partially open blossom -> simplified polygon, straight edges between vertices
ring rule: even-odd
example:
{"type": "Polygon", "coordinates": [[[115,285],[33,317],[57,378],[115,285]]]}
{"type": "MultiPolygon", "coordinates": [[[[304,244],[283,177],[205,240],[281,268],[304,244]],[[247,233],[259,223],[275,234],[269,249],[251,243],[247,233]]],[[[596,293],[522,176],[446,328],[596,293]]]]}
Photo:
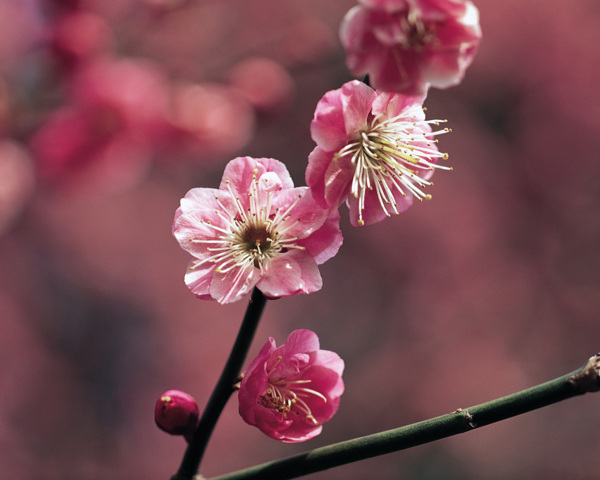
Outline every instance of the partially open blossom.
{"type": "Polygon", "coordinates": [[[184,279],[188,287],[198,298],[215,299],[223,304],[238,300],[255,286],[267,296],[273,298],[314,292],[321,288],[322,280],[317,266],[336,254],[342,241],[338,215],[330,215],[328,209],[320,208],[307,187],[294,188],[290,175],[282,163],[274,159],[264,158],[238,157],[227,165],[219,189],[195,188],[187,193],[175,215],[173,233],[181,246],[195,257],[190,263],[184,279]]]}
{"type": "Polygon", "coordinates": [[[184,392],[177,390],[169,390],[161,395],[158,400],[155,407],[155,421],[157,426],[164,431],[173,435],[190,435],[195,430],[198,423],[199,415],[199,411],[197,403],[192,396],[184,392]]]}
{"type": "Polygon", "coordinates": [[[341,25],[340,36],[347,53],[347,66],[356,75],[369,75],[370,84],[378,89],[414,95],[426,93],[428,87],[445,88],[458,84],[475,56],[481,36],[478,9],[468,0],[359,0],[360,4],[349,11],[341,25]]]}
{"type": "Polygon", "coordinates": [[[323,423],[331,419],[337,410],[344,387],[342,377],[344,362],[336,353],[320,349],[319,340],[314,332],[307,330],[296,330],[290,334],[285,344],[277,347],[273,338],[269,339],[249,366],[242,379],[239,394],[239,411],[244,421],[257,427],[269,437],[285,442],[294,443],[309,440],[321,432],[323,423]]]}
{"type": "Polygon", "coordinates": [[[429,180],[435,168],[450,169],[446,166],[436,164],[437,159],[447,159],[448,155],[438,151],[435,135],[448,132],[447,127],[432,132],[431,124],[437,126],[444,120],[426,120],[422,106],[425,96],[409,96],[397,93],[377,92],[362,82],[352,81],[345,84],[339,89],[326,93],[318,103],[311,126],[311,135],[317,146],[309,156],[309,162],[306,172],[306,181],[317,201],[324,207],[336,208],[346,200],[352,225],[359,226],[376,223],[393,213],[397,214],[407,209],[415,198],[420,200],[432,198],[422,190],[432,184],[429,180]]]}

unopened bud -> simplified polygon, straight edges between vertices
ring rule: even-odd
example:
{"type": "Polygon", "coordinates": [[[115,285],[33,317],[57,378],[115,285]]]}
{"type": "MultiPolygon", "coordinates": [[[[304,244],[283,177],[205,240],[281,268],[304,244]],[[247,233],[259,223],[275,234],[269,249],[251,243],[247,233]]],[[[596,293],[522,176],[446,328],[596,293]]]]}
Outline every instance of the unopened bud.
{"type": "Polygon", "coordinates": [[[169,390],[160,396],[156,404],[155,411],[155,421],[158,427],[169,434],[176,435],[191,435],[198,424],[199,412],[198,406],[194,398],[190,395],[184,392],[177,390],[169,390]]]}

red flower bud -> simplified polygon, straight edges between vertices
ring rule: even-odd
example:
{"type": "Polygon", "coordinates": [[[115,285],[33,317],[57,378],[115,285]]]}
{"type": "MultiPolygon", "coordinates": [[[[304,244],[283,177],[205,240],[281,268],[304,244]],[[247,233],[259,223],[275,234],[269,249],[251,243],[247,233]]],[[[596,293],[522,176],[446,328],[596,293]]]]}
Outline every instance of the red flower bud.
{"type": "Polygon", "coordinates": [[[155,411],[155,421],[158,427],[169,434],[176,435],[188,435],[192,434],[198,424],[199,412],[198,406],[194,398],[187,393],[177,390],[169,390],[160,396],[156,404],[155,411]]]}

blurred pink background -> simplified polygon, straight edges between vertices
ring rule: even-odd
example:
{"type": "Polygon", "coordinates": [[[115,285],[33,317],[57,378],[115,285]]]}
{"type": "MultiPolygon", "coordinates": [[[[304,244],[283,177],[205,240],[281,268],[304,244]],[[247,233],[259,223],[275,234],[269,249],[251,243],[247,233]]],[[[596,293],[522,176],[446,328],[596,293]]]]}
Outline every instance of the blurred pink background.
{"type": "MultiPolygon", "coordinates": [[[[286,163],[297,185],[303,185],[307,155],[313,147],[308,126],[320,96],[350,79],[336,33],[341,19],[355,0],[0,0],[0,393],[0,477],[8,479],[167,479],[177,470],[186,442],[159,431],[153,420],[154,403],[162,392],[175,387],[193,394],[202,408],[219,375],[247,303],[224,306],[195,299],[182,282],[188,258],[171,235],[172,218],[180,199],[192,186],[217,187],[225,164],[236,155],[277,158],[286,163]]],[[[319,334],[322,348],[336,351],[346,362],[346,391],[337,414],[316,439],[302,445],[279,444],[242,422],[233,397],[217,426],[201,472],[208,477],[346,439],[419,421],[512,393],[575,370],[600,349],[600,95],[600,8],[595,0],[478,1],[484,37],[477,57],[460,87],[429,93],[428,116],[447,118],[454,133],[440,137],[441,149],[448,152],[455,171],[435,173],[432,199],[378,225],[353,230],[342,207],[344,243],[338,255],[321,267],[325,287],[316,294],[269,302],[250,355],[255,354],[270,335],[280,344],[294,328],[310,328],[319,334]]],[[[600,396],[588,395],[447,440],[308,476],[312,479],[587,479],[597,478],[600,449],[600,396]]]]}

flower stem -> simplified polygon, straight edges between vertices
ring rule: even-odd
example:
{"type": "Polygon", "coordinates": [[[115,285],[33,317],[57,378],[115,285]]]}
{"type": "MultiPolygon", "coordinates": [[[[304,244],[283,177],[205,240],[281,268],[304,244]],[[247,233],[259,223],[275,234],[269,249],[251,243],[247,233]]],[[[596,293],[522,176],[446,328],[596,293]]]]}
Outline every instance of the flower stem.
{"type": "Polygon", "coordinates": [[[212,480],[286,480],[364,459],[409,448],[465,432],[543,407],[585,393],[600,390],[600,353],[591,358],[585,366],[572,373],[534,387],[485,403],[464,409],[459,409],[452,413],[403,427],[334,444],[280,460],[259,465],[240,471],[213,478],[212,480]]]}
{"type": "Polygon", "coordinates": [[[234,386],[239,380],[240,371],[243,365],[261,317],[267,299],[260,290],[254,287],[247,309],[231,352],[219,379],[202,415],[196,430],[191,438],[177,474],[170,480],[191,480],[197,473],[208,442],[217,421],[231,395],[235,390],[234,386]]]}

